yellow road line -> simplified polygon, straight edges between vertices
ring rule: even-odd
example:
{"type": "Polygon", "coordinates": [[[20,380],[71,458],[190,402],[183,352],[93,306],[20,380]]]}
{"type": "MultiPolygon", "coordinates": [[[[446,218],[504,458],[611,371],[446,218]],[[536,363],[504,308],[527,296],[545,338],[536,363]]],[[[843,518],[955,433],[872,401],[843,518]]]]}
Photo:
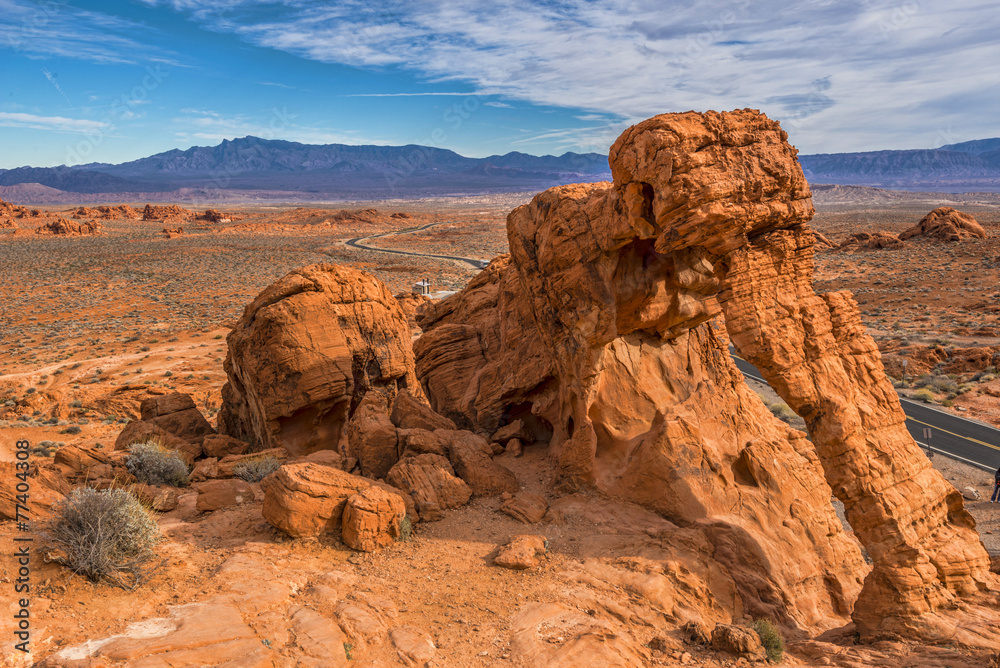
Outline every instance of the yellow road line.
{"type": "Polygon", "coordinates": [[[916,419],[908,416],[907,415],[906,419],[952,435],[962,439],[966,440],[1000,451],[1000,446],[993,445],[977,439],[960,435],[945,429],[939,427],[916,419]]]}

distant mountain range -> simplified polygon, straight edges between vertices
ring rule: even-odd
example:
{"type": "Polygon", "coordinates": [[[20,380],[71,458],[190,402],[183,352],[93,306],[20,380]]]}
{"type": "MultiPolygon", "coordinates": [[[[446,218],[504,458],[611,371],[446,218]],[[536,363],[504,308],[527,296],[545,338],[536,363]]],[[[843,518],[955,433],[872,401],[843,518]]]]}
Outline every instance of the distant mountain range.
{"type": "MultiPolygon", "coordinates": [[[[70,167],[39,168],[25,167],[0,171],[0,188],[40,183],[31,192],[61,192],[65,202],[77,195],[89,195],[88,200],[129,198],[229,200],[246,195],[256,200],[280,197],[285,200],[362,199],[456,195],[541,190],[555,185],[611,179],[606,155],[594,153],[535,156],[517,152],[483,158],[467,158],[449,150],[416,145],[394,146],[313,145],[249,137],[223,141],[215,146],[173,150],[122,164],[93,163],[70,167]]],[[[799,155],[807,179],[816,184],[856,185],[924,192],[1000,192],[1000,137],[953,144],[934,149],[894,150],[869,152],[799,155]]]]}
{"type": "Polygon", "coordinates": [[[975,191],[1000,192],[1000,138],[990,138],[948,145],[935,149],[896,150],[850,153],[799,155],[807,180],[814,183],[875,186],[900,190],[950,192],[975,191]]]}
{"type": "Polygon", "coordinates": [[[568,153],[557,156],[535,156],[516,152],[484,158],[468,158],[449,150],[416,145],[394,146],[313,145],[249,137],[224,141],[216,146],[173,150],[122,164],[92,163],[73,167],[37,168],[25,167],[0,171],[0,186],[35,183],[73,193],[169,192],[184,189],[227,191],[276,191],[316,196],[380,197],[483,193],[541,189],[565,183],[610,179],[607,155],[568,153]]]}

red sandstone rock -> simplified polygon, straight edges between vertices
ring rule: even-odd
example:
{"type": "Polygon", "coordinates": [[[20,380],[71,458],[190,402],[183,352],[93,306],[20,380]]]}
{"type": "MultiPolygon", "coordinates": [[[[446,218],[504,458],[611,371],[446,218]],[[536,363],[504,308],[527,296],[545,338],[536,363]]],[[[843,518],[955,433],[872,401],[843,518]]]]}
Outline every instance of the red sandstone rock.
{"type": "Polygon", "coordinates": [[[501,548],[494,561],[495,565],[514,570],[525,570],[539,565],[538,556],[546,553],[546,541],[544,537],[536,535],[519,535],[512,538],[508,544],[501,548]]]}
{"type": "Polygon", "coordinates": [[[398,429],[397,432],[399,440],[400,456],[410,456],[429,453],[447,457],[449,450],[449,443],[444,434],[449,433],[445,430],[439,430],[432,432],[425,429],[398,429]]]}
{"type": "Polygon", "coordinates": [[[452,421],[434,412],[432,408],[416,397],[410,391],[404,390],[397,395],[392,406],[391,420],[394,425],[401,429],[412,429],[417,428],[432,431],[439,429],[455,430],[456,426],[452,421]]]}
{"type": "Polygon", "coordinates": [[[142,221],[151,221],[156,220],[165,221],[175,219],[181,219],[190,218],[194,213],[176,205],[159,206],[148,204],[143,208],[142,217],[142,221]]]}
{"type": "MultiPolygon", "coordinates": [[[[888,232],[882,231],[877,231],[872,233],[864,232],[854,234],[847,239],[838,246],[839,249],[854,248],[879,249],[890,249],[901,248],[903,245],[899,237],[888,232]]],[[[814,237],[817,233],[813,232],[814,237]]]]}
{"type": "Polygon", "coordinates": [[[923,236],[946,241],[959,241],[966,238],[986,238],[986,232],[974,217],[950,207],[940,207],[930,212],[915,226],[906,230],[899,235],[899,239],[903,241],[918,236],[923,236]]]}
{"type": "Polygon", "coordinates": [[[59,219],[40,226],[35,230],[36,234],[44,235],[65,236],[84,236],[101,234],[102,226],[96,221],[88,221],[80,222],[62,219],[59,219]]]}
{"type": "Polygon", "coordinates": [[[501,504],[500,511],[526,524],[532,524],[541,522],[548,508],[548,504],[545,498],[539,495],[525,492],[521,492],[501,504]]]}
{"type": "Polygon", "coordinates": [[[262,512],[265,519],[277,528],[294,537],[309,537],[340,530],[343,512],[349,498],[372,485],[371,481],[330,467],[310,462],[303,462],[284,466],[260,483],[265,495],[262,512]]]}
{"type": "Polygon", "coordinates": [[[132,421],[125,425],[116,440],[114,447],[116,451],[127,451],[130,446],[137,443],[146,443],[153,442],[167,449],[177,451],[182,455],[189,466],[193,463],[194,459],[202,454],[201,447],[171,433],[151,422],[139,421],[132,421]]]}
{"type": "Polygon", "coordinates": [[[404,315],[384,284],[364,272],[333,265],[313,265],[292,272],[267,288],[248,306],[228,338],[229,350],[225,367],[230,380],[223,389],[223,406],[219,416],[220,432],[266,447],[285,447],[293,457],[324,449],[338,449],[345,424],[367,392],[378,391],[391,402],[401,388],[418,386],[414,375],[410,331],[404,315]]]}
{"type": "Polygon", "coordinates": [[[209,512],[223,508],[254,502],[254,491],[252,486],[243,480],[233,479],[225,479],[223,480],[211,480],[199,483],[195,483],[191,486],[198,492],[196,507],[199,513],[209,512]]]}
{"type": "Polygon", "coordinates": [[[726,624],[719,624],[712,630],[711,641],[712,647],[716,650],[733,654],[755,661],[762,661],[766,660],[766,654],[756,631],[750,628],[726,624]]]}
{"type": "Polygon", "coordinates": [[[393,628],[390,632],[390,637],[396,649],[399,658],[405,666],[416,668],[423,668],[431,665],[436,653],[436,648],[432,638],[427,632],[412,626],[401,626],[393,628]]]}
{"type": "Polygon", "coordinates": [[[216,433],[198,409],[190,396],[183,393],[173,393],[144,399],[140,406],[142,421],[155,425],[176,436],[192,443],[200,447],[204,437],[216,433]]]}
{"type": "Polygon", "coordinates": [[[221,434],[210,434],[205,436],[202,441],[202,451],[206,457],[210,457],[221,458],[230,455],[239,455],[246,454],[249,448],[249,444],[234,438],[221,434]]]}
{"type": "Polygon", "coordinates": [[[387,413],[388,408],[384,397],[377,393],[369,393],[361,402],[347,424],[348,454],[357,459],[363,475],[375,479],[384,478],[393,465],[398,461],[399,453],[397,432],[387,413]]]}
{"type": "Polygon", "coordinates": [[[400,496],[386,491],[376,486],[371,486],[348,498],[342,517],[342,538],[345,544],[352,548],[360,551],[371,552],[391,544],[400,538],[400,523],[406,515],[406,506],[400,496]]]}
{"type": "MultiPolygon", "coordinates": [[[[518,491],[519,485],[515,476],[509,469],[493,461],[490,456],[492,450],[486,440],[468,431],[451,432],[452,436],[449,443],[449,458],[458,476],[467,483],[475,496],[496,496],[505,492],[512,493],[518,491]]],[[[440,429],[437,433],[447,433],[440,429]]]]}
{"type": "Polygon", "coordinates": [[[52,506],[59,502],[70,490],[64,478],[54,471],[33,467],[28,472],[28,478],[26,482],[16,476],[23,471],[16,467],[16,462],[3,462],[0,467],[0,519],[14,519],[26,517],[30,520],[44,519],[49,516],[52,506]],[[18,499],[19,494],[24,494],[18,491],[17,484],[27,482],[30,495],[28,504],[23,503],[24,498],[18,499]],[[17,507],[18,503],[23,507],[19,514],[17,507]]]}
{"type": "MultiPolygon", "coordinates": [[[[898,402],[852,304],[840,295],[815,296],[810,285],[813,233],[804,225],[813,214],[809,189],[786,136],[774,122],[752,110],[661,115],[626,130],[609,152],[614,183],[564,186],[545,191],[507,217],[510,257],[496,259],[458,294],[427,307],[417,320],[424,333],[415,344],[417,372],[435,410],[462,425],[493,433],[503,420],[522,419],[534,430],[552,432],[549,447],[564,490],[594,486],[696,528],[717,562],[731,575],[747,613],[810,628],[828,628],[852,614],[863,637],[961,638],[967,644],[998,642],[988,614],[957,612],[953,604],[982,601],[978,592],[998,588],[959,495],[930,468],[903,427],[898,402]],[[764,373],[790,406],[806,418],[814,443],[767,415],[729,359],[728,339],[764,373]],[[848,506],[848,517],[875,562],[871,575],[827,503],[831,489],[848,506]]],[[[729,594],[712,584],[709,600],[727,600],[729,594]]]]}
{"type": "Polygon", "coordinates": [[[451,464],[442,456],[431,454],[422,454],[417,456],[404,458],[392,468],[387,477],[387,482],[413,497],[421,521],[435,521],[443,518],[443,510],[461,507],[467,503],[471,497],[472,493],[468,485],[454,474],[451,464]]]}

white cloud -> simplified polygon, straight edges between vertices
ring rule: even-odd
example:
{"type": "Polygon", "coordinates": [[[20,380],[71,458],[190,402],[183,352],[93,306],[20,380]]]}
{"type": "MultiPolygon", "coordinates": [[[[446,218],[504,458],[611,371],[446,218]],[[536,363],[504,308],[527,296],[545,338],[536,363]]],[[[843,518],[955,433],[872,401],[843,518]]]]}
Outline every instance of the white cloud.
{"type": "Polygon", "coordinates": [[[33,114],[16,112],[0,112],[0,126],[7,127],[18,127],[53,131],[82,133],[102,130],[107,124],[92,120],[68,118],[59,116],[41,116],[33,114]]]}
{"type": "Polygon", "coordinates": [[[0,48],[8,48],[32,58],[46,58],[59,57],[105,63],[131,63],[151,61],[174,65],[178,64],[173,55],[151,45],[149,38],[156,30],[148,26],[104,13],[79,9],[55,2],[32,2],[28,0],[0,0],[0,48]]]}
{"type": "Polygon", "coordinates": [[[822,0],[792,4],[775,0],[698,0],[684,5],[656,0],[551,1],[473,0],[461,4],[440,0],[417,3],[389,0],[374,7],[360,0],[344,0],[335,4],[310,0],[283,0],[280,11],[266,13],[266,4],[247,0],[167,0],[214,30],[237,33],[249,42],[320,61],[369,68],[397,67],[413,70],[427,81],[469,83],[479,92],[544,105],[586,110],[629,121],[668,111],[757,107],[786,123],[793,142],[810,151],[921,146],[941,132],[942,118],[963,125],[963,138],[996,135],[997,77],[994,64],[1000,61],[1000,15],[991,4],[975,0],[822,0]]]}

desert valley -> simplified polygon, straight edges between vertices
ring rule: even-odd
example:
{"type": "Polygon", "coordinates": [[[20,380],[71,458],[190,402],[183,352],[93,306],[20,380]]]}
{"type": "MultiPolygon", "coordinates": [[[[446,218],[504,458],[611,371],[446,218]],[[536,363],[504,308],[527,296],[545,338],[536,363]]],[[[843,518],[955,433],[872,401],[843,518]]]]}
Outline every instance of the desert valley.
{"type": "MultiPolygon", "coordinates": [[[[0,460],[0,535],[7,555],[31,536],[31,654],[3,646],[3,665],[78,668],[196,666],[901,666],[1000,667],[1000,505],[991,504],[992,471],[918,446],[906,428],[900,397],[997,428],[1000,420],[1000,195],[902,192],[849,185],[808,185],[785,132],[758,111],[663,114],[629,128],[610,148],[611,181],[532,191],[286,206],[203,202],[0,203],[0,460]],[[122,489],[156,521],[149,547],[109,569],[86,571],[53,527],[89,488],[92,504],[122,489]],[[755,365],[767,383],[740,374],[730,352],[755,365]],[[31,530],[14,521],[25,499],[31,530]]],[[[0,626],[8,639],[19,630],[14,598],[0,626]]],[[[14,589],[17,562],[2,563],[2,587],[14,589]]]]}

